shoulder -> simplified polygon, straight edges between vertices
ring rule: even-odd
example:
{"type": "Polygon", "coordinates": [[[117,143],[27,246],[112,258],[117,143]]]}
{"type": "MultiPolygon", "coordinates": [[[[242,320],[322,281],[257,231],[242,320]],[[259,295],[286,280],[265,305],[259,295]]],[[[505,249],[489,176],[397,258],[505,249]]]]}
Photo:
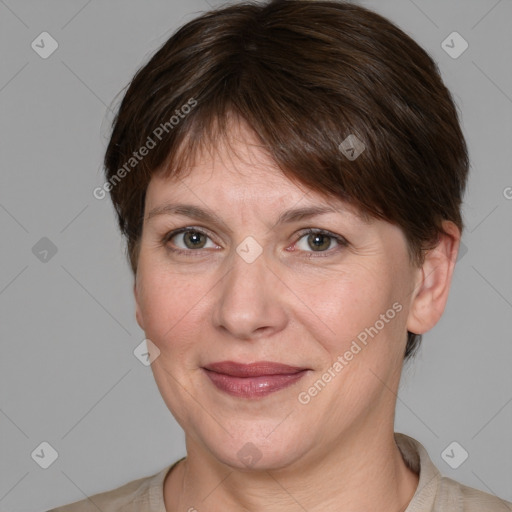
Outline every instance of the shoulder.
{"type": "Polygon", "coordinates": [[[419,475],[418,486],[406,512],[447,512],[512,512],[512,503],[501,499],[493,495],[462,484],[441,474],[438,468],[434,465],[425,448],[418,440],[404,434],[395,433],[395,439],[407,466],[419,475]]]}
{"type": "Polygon", "coordinates": [[[152,475],[131,481],[115,489],[93,495],[83,500],[49,510],[48,512],[98,512],[99,509],[103,512],[132,512],[143,510],[150,512],[163,510],[163,482],[167,473],[178,461],[173,464],[152,475]]]}
{"type": "MultiPolygon", "coordinates": [[[[446,506],[451,510],[463,512],[512,512],[512,503],[497,497],[496,496],[462,484],[452,479],[443,476],[439,482],[438,494],[436,504],[440,506],[439,510],[447,510],[446,506]]],[[[433,509],[438,511],[438,508],[433,509]]]]}
{"type": "Polygon", "coordinates": [[[134,501],[139,502],[144,499],[150,485],[150,481],[154,476],[150,476],[131,481],[115,489],[93,495],[83,500],[53,509],[47,512],[96,512],[100,510],[103,512],[111,512],[135,510],[134,505],[134,501]]]}

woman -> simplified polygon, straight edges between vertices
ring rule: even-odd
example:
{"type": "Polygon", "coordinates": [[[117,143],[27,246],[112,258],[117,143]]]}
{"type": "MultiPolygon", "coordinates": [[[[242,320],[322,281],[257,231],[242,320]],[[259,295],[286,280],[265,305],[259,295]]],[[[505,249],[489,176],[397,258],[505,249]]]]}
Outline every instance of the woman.
{"type": "Polygon", "coordinates": [[[352,4],[309,0],[283,0],[260,4],[241,3],[207,13],[183,26],[134,77],[119,109],[105,158],[107,182],[96,194],[110,193],[126,243],[133,273],[137,321],[146,334],[149,360],[163,399],[186,433],[187,456],[154,475],[56,510],[70,512],[100,510],[191,511],[270,510],[419,512],[428,511],[508,511],[512,504],[441,476],[418,441],[393,431],[396,398],[403,362],[414,354],[424,334],[438,322],[445,308],[463,227],[460,210],[468,169],[467,150],[453,102],[431,58],[401,30],[379,15],[352,4]]]}

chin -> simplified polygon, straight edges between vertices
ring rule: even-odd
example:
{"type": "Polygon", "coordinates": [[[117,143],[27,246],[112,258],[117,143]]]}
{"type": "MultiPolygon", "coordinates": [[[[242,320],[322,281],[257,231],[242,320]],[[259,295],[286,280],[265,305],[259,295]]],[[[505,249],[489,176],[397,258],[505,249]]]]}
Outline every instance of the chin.
{"type": "Polygon", "coordinates": [[[242,471],[275,470],[290,466],[299,459],[301,453],[306,453],[313,446],[307,447],[304,442],[311,434],[306,429],[302,432],[290,428],[289,424],[285,430],[278,432],[282,418],[278,421],[268,421],[252,422],[249,426],[244,422],[238,421],[236,427],[230,422],[230,434],[216,424],[216,428],[205,424],[205,432],[197,432],[195,437],[200,439],[202,443],[215,459],[228,466],[242,471]],[[298,440],[303,441],[299,446],[298,440]]]}

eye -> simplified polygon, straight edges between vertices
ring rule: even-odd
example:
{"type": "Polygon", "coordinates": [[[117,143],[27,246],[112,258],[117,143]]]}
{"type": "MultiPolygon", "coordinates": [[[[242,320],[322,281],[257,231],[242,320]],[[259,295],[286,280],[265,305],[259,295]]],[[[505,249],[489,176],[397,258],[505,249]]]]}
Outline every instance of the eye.
{"type": "MultiPolygon", "coordinates": [[[[168,249],[174,253],[189,256],[195,255],[199,256],[204,254],[200,249],[220,249],[220,247],[213,242],[208,234],[201,229],[193,227],[185,227],[180,229],[169,232],[163,237],[162,242],[168,249]]],[[[347,240],[340,236],[325,230],[310,228],[299,233],[300,237],[294,245],[292,251],[296,248],[300,251],[305,252],[308,258],[315,256],[327,256],[339,251],[342,248],[348,245],[347,240]]]]}
{"type": "MultiPolygon", "coordinates": [[[[348,245],[348,242],[342,237],[333,233],[324,230],[311,228],[302,232],[300,238],[295,244],[298,249],[305,252],[314,253],[337,252],[335,251],[330,251],[333,247],[340,249],[348,245]]],[[[311,254],[307,256],[311,258],[311,254]]]]}
{"type": "Polygon", "coordinates": [[[170,250],[177,253],[189,253],[199,249],[213,248],[217,248],[219,247],[210,240],[210,245],[207,245],[210,238],[205,232],[197,228],[192,228],[188,227],[173,231],[164,236],[164,241],[170,250]],[[172,245],[169,244],[172,240],[172,245]],[[173,244],[176,247],[172,247],[173,244]]]}

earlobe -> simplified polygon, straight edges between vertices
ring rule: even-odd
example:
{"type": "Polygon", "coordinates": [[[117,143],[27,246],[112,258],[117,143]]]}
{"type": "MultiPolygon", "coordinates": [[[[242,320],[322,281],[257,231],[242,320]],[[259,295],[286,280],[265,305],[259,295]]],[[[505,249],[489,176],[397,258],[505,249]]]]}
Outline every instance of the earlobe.
{"type": "Polygon", "coordinates": [[[424,334],[436,325],[443,313],[446,305],[460,242],[460,231],[452,221],[444,221],[443,224],[446,234],[440,234],[438,245],[426,253],[424,263],[418,271],[418,281],[414,291],[407,323],[407,330],[419,334],[424,334]]]}

